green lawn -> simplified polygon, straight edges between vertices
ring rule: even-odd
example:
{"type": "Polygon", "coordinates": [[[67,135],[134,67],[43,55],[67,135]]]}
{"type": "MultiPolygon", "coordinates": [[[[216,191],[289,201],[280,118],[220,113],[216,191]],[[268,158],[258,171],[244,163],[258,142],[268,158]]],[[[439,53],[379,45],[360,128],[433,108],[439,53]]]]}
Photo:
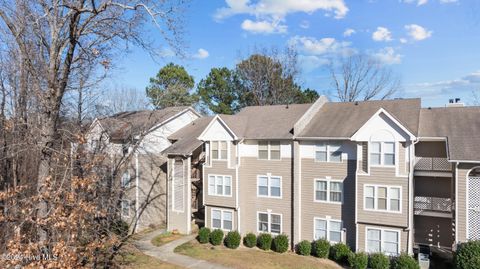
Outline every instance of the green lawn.
{"type": "Polygon", "coordinates": [[[153,238],[151,241],[152,244],[158,247],[175,240],[180,238],[184,235],[178,234],[174,234],[170,232],[166,232],[164,233],[159,235],[153,238]]]}
{"type": "Polygon", "coordinates": [[[290,252],[281,254],[270,251],[263,251],[256,248],[250,249],[244,247],[234,250],[221,246],[213,246],[209,244],[202,245],[195,240],[193,240],[182,245],[178,246],[175,250],[176,253],[225,265],[226,266],[239,269],[288,269],[292,268],[307,269],[313,268],[336,269],[342,268],[334,262],[326,259],[322,259],[314,257],[307,257],[298,255],[290,252]]]}
{"type": "Polygon", "coordinates": [[[124,248],[121,254],[116,257],[116,263],[119,264],[121,269],[178,269],[183,268],[170,264],[166,263],[154,258],[144,254],[137,249],[132,245],[128,245],[124,247],[124,248]]]}

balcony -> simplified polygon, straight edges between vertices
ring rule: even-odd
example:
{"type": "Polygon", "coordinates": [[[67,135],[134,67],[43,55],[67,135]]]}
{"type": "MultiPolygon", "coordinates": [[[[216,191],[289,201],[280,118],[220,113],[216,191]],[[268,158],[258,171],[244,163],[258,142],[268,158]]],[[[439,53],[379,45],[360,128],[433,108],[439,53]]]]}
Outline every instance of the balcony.
{"type": "Polygon", "coordinates": [[[449,163],[447,158],[443,157],[416,157],[415,160],[414,171],[414,175],[419,176],[433,176],[448,177],[452,177],[452,167],[451,163],[449,163]]]}
{"type": "Polygon", "coordinates": [[[414,201],[414,214],[417,215],[452,218],[452,198],[427,197],[423,196],[415,196],[414,201]]]}

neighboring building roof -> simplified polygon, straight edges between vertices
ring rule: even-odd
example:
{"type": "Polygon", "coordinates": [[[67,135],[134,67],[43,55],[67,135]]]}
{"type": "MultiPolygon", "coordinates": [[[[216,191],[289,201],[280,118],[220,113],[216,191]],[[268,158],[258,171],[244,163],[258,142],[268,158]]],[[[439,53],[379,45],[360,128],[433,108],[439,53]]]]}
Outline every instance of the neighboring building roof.
{"type": "Polygon", "coordinates": [[[394,117],[406,128],[416,136],[419,124],[419,116],[421,105],[421,101],[418,97],[414,99],[402,99],[388,100],[370,101],[348,102],[329,102],[324,104],[312,119],[306,126],[296,137],[302,137],[349,138],[359,129],[381,108],[382,108],[394,117]]]}
{"type": "Polygon", "coordinates": [[[145,131],[148,130],[181,112],[189,108],[188,106],[183,106],[181,107],[170,107],[159,110],[150,110],[126,112],[122,112],[109,117],[103,118],[98,120],[103,128],[108,134],[112,140],[124,140],[140,134],[145,131]]]}
{"type": "Polygon", "coordinates": [[[450,160],[476,161],[480,161],[480,107],[446,107],[444,108],[427,108],[421,109],[420,116],[420,124],[418,134],[419,137],[447,137],[448,155],[450,160]]]}
{"type": "Polygon", "coordinates": [[[196,138],[203,132],[203,131],[214,117],[203,117],[197,119],[191,123],[169,136],[168,139],[176,141],[172,145],[165,149],[162,153],[166,154],[177,155],[188,155],[192,153],[196,149],[204,143],[196,138]]]}

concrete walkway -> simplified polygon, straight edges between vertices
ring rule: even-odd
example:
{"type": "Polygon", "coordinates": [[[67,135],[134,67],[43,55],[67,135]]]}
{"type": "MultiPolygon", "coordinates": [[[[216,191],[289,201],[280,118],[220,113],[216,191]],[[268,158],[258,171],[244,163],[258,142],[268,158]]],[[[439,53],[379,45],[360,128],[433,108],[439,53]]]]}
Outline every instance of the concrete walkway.
{"type": "Polygon", "coordinates": [[[173,241],[159,247],[154,246],[151,241],[154,237],[161,234],[165,232],[165,230],[157,230],[145,235],[134,243],[137,248],[145,254],[153,257],[165,262],[179,266],[187,268],[202,269],[229,269],[227,267],[206,261],[197,259],[190,257],[174,253],[174,249],[178,246],[183,244],[194,239],[196,235],[189,235],[173,241]]]}

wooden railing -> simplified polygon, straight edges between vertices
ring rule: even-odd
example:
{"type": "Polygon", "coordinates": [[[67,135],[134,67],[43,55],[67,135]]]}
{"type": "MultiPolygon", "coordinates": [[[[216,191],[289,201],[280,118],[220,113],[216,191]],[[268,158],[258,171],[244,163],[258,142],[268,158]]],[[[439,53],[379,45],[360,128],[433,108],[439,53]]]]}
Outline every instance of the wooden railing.
{"type": "Polygon", "coordinates": [[[439,157],[416,157],[415,160],[415,167],[414,165],[415,170],[428,171],[452,171],[452,167],[451,163],[448,162],[447,158],[439,157]]]}

